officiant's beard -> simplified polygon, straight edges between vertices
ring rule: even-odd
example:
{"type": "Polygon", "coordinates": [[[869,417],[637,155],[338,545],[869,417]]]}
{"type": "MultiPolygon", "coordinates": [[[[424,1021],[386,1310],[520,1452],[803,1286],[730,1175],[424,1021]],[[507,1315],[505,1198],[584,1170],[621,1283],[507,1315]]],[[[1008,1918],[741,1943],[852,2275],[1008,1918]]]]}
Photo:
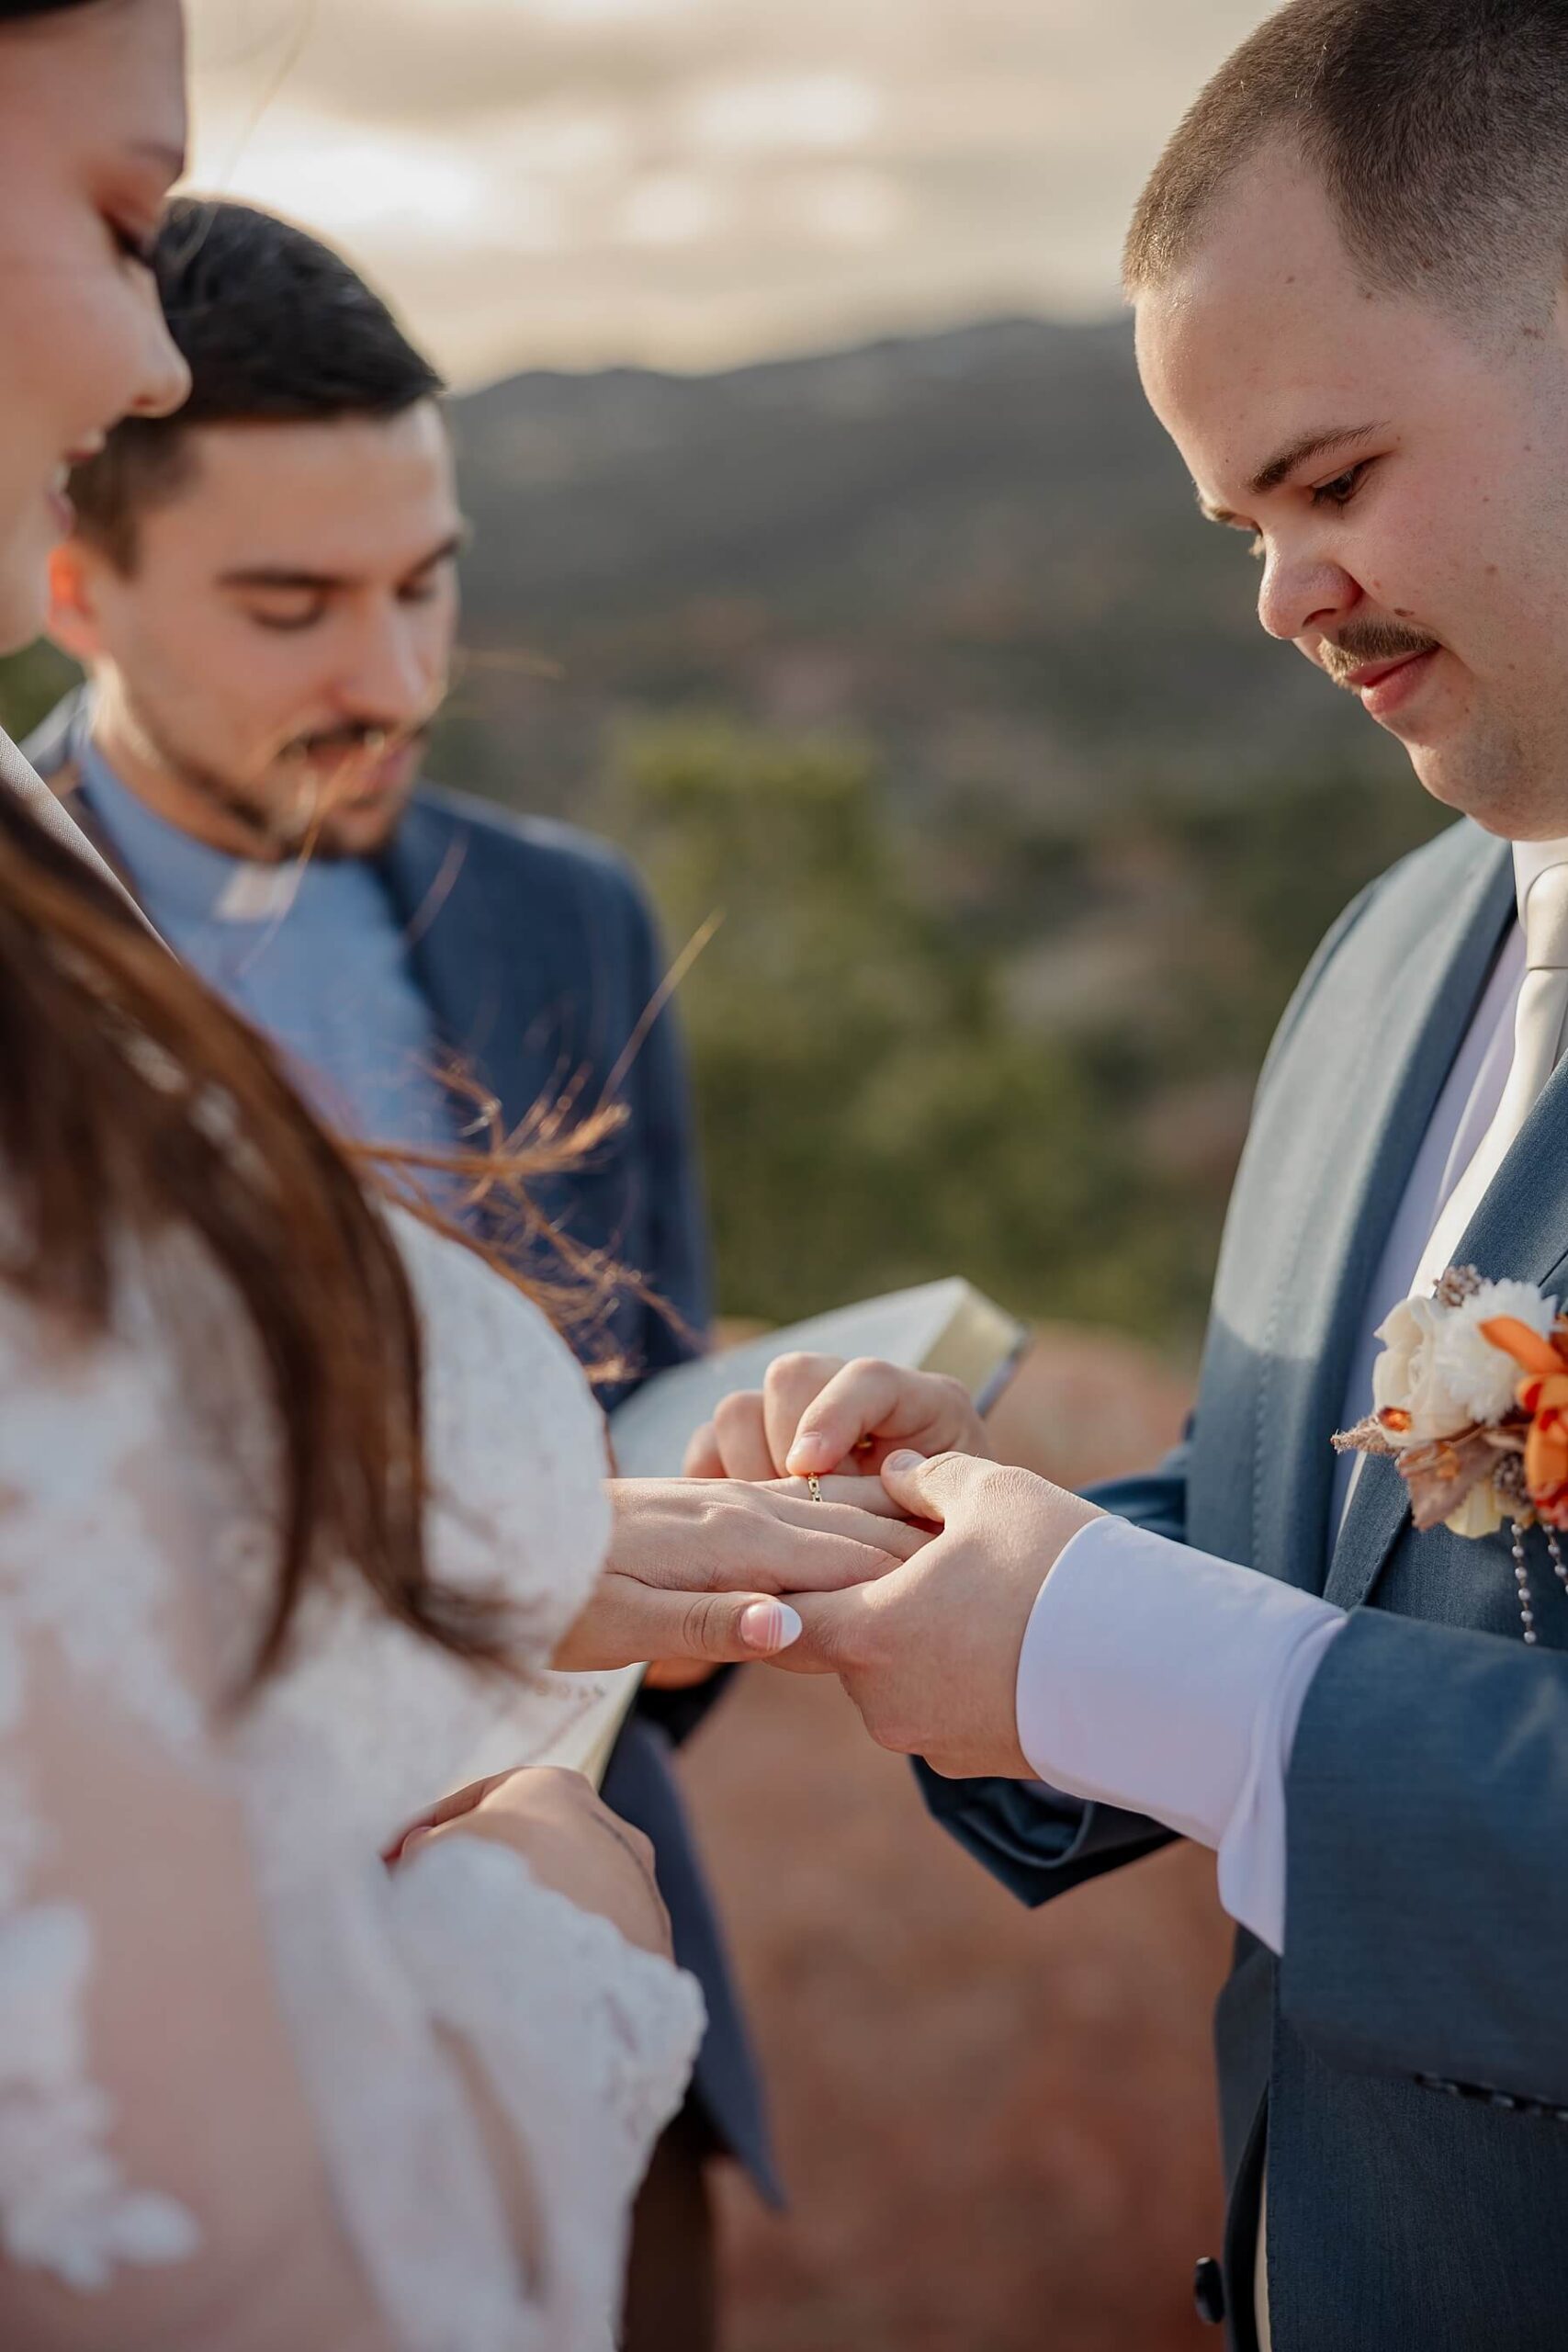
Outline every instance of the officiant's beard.
{"type": "Polygon", "coordinates": [[[327,860],[375,855],[386,847],[407,808],[433,729],[434,717],[417,729],[376,728],[365,722],[293,739],[250,776],[220,770],[180,745],[172,730],[141,708],[130,713],[150,762],[186,796],[205,805],[234,833],[234,852],[264,863],[303,854],[327,860]],[[401,771],[393,786],[367,794],[355,789],[370,763],[396,759],[401,771]]]}

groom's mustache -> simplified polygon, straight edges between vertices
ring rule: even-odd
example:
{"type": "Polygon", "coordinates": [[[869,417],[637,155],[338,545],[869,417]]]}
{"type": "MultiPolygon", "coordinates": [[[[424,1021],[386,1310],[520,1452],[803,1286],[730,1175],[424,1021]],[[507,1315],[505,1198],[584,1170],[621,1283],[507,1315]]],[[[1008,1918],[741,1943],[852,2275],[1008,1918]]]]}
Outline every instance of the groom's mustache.
{"type": "Polygon", "coordinates": [[[1336,640],[1323,640],[1320,656],[1321,666],[1334,683],[1351,691],[1352,674],[1373,662],[1400,661],[1439,650],[1439,640],[1391,621],[1348,622],[1336,640]]]}

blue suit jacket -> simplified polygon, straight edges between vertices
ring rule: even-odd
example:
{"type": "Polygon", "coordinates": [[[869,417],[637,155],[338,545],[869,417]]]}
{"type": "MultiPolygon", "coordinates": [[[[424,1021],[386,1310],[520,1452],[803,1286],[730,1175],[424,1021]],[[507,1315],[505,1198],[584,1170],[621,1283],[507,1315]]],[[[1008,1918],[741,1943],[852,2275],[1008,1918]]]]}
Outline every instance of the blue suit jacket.
{"type": "MultiPolygon", "coordinates": [[[[444,1039],[498,1102],[507,1128],[568,1095],[580,1109],[595,1107],[665,974],[649,908],[632,872],[615,853],[576,829],[504,814],[492,805],[422,786],[381,862],[389,892],[409,928],[414,968],[444,1039]]],[[[656,1021],[617,1089],[629,1114],[626,1125],[584,1168],[534,1190],[536,1200],[581,1244],[609,1250],[681,1317],[685,1331],[629,1293],[615,1300],[610,1340],[644,1374],[691,1354],[709,1317],[706,1240],[688,1089],[677,1024],[668,1014],[656,1021]]],[[[778,2200],[760,2077],[671,1762],[671,1748],[702,1718],[717,1683],[686,1693],[645,1693],[619,1739],[603,1786],[606,1802],[650,1838],[680,1961],[702,1981],[710,2016],[694,2088],[721,2143],[746,2164],[764,2194],[778,2200]]],[[[70,697],[37,732],[28,752],[39,775],[70,791],[72,812],[113,863],[112,846],[95,827],[89,797],[66,772],[77,697],[70,697]]],[[[608,1406],[636,1381],[602,1393],[608,1406]]]]}
{"type": "MultiPolygon", "coordinates": [[[[1288,1772],[1287,1948],[1281,1963],[1243,1931],[1215,2021],[1223,2132],[1231,2199],[1225,2265],[1231,2343],[1252,2352],[1250,2259],[1262,2165],[1268,2170],[1270,2320],[1276,2352],[1559,2352],[1568,2342],[1568,2024],[1560,1990],[1568,1959],[1568,1605],[1537,1532],[1529,1540],[1541,1649],[1521,1643],[1506,1533],[1482,1543],[1414,1532],[1393,1465],[1368,1462],[1329,1557],[1333,1432],[1364,1297],[1416,1149],[1514,910],[1507,847],[1461,823],[1371,886],[1325,940],[1288,1011],[1267,1063],[1224,1235],[1196,1410],[1185,1444],[1154,1475],[1101,1488],[1095,1498],[1143,1525],[1326,1596],[1354,1613],[1311,1686],[1288,1772]]],[[[945,1781],[923,1772],[931,1808],[1022,1899],[1035,1904],[1164,1842],[1156,1826],[1108,1808],[1052,1803],[1016,1781],[945,1781]]],[[[1568,1291],[1568,1062],[1558,1069],[1455,1255],[1483,1272],[1568,1291]]]]}

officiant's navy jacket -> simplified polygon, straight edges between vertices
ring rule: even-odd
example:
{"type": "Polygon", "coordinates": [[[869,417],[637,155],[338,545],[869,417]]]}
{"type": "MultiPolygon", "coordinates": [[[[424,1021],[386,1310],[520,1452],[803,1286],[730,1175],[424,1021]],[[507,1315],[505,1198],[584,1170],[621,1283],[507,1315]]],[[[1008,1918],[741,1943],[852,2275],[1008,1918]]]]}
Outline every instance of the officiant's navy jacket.
{"type": "MultiPolygon", "coordinates": [[[[1156,1474],[1100,1489],[1095,1499],[1137,1523],[1316,1592],[1352,1612],[1310,1687],[1288,1771],[1286,1950],[1281,1962],[1243,1930],[1215,2024],[1230,2203],[1224,2287],[1232,2345],[1254,2352],[1250,2254],[1266,2165],[1269,2305],[1274,2352],[1564,2352],[1568,2338],[1568,1605],[1538,1531],[1528,1543],[1541,1648],[1521,1642],[1507,1533],[1482,1542],[1414,1531],[1391,1463],[1366,1461],[1337,1540],[1330,1545],[1331,1440],[1364,1299],[1413,1159],[1515,909],[1508,847],[1458,824],[1364,893],[1325,943],[1287,1013],[1266,1066],[1222,1250],[1198,1401],[1187,1442],[1156,1474]]],[[[1164,1842],[1152,1823],[1007,1781],[949,1781],[923,1773],[932,1810],[1021,1898],[1036,1904],[1164,1842]]],[[[1454,1257],[1568,1295],[1568,1061],[1560,1065],[1454,1257]]]]}
{"type": "MultiPolygon", "coordinates": [[[[653,923],[638,884],[619,856],[578,830],[502,813],[493,806],[422,786],[380,863],[391,900],[407,925],[412,966],[442,1037],[499,1105],[506,1130],[566,1095],[585,1109],[597,1104],[665,976],[653,923]]],[[[594,1335],[645,1376],[697,1351],[708,1317],[707,1250],[686,1078],[677,1025],[667,1014],[656,1020],[616,1085],[628,1121],[580,1170],[530,1188],[534,1200],[577,1241],[637,1271],[678,1321],[632,1294],[615,1300],[612,1330],[594,1335]]],[[[619,1739],[603,1786],[605,1802],[650,1838],[679,1961],[701,1981],[710,2018],[693,2091],[723,2146],[743,2160],[766,2196],[777,2198],[760,2080],[671,1762],[671,1748],[702,1718],[717,1685],[683,1693],[644,1693],[619,1739]]],[[[70,763],[80,698],[68,697],[26,747],[37,772],[68,792],[72,814],[113,865],[116,855],[70,763]]],[[[600,1392],[607,1407],[626,1395],[635,1382],[600,1392]]]]}

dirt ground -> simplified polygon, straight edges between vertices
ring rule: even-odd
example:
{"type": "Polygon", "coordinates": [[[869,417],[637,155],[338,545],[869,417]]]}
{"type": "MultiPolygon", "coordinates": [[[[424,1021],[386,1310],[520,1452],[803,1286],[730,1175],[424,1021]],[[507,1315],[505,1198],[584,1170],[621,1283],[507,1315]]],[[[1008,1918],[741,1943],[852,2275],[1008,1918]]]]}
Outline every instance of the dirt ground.
{"type": "MultiPolygon", "coordinates": [[[[1216,2340],[1191,2311],[1191,2265],[1219,2244],[1221,2205],[1208,2039],[1209,2011],[1228,1944],[1206,1856],[1175,1849],[1030,1915],[928,1822],[907,1765],[873,1748],[836,1685],[753,1671],[691,1746],[685,1775],[763,2053],[792,2211],[770,2216],[738,2179],[724,2183],[727,2352],[1198,2352],[1216,2340]]],[[[997,1422],[998,1451],[1074,1482],[1151,1462],[1180,1425],[1183,1388],[1134,1348],[1079,1333],[1044,1333],[997,1422]]]]}

